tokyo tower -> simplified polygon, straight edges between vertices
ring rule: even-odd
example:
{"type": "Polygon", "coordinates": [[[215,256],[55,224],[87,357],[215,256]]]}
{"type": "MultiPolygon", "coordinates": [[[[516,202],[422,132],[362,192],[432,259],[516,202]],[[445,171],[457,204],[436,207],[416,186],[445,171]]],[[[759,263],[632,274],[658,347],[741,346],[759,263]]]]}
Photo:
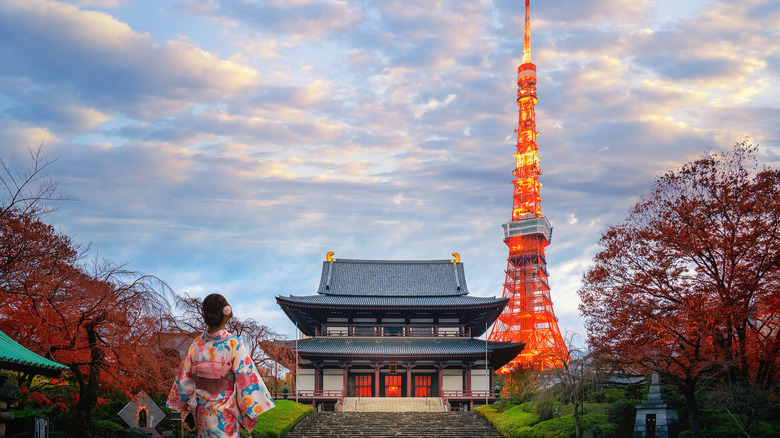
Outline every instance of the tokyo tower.
{"type": "Polygon", "coordinates": [[[490,341],[527,342],[523,352],[498,371],[504,373],[520,368],[548,369],[556,366],[556,360],[566,348],[557,323],[550,294],[544,249],[550,243],[552,227],[541,211],[540,174],[535,116],[536,90],[536,66],[530,61],[530,0],[525,0],[525,18],[523,62],[518,69],[518,83],[517,101],[519,108],[519,120],[517,132],[517,151],[515,157],[513,209],[510,222],[503,224],[504,242],[509,249],[503,295],[509,302],[495,323],[489,336],[490,341]]]}

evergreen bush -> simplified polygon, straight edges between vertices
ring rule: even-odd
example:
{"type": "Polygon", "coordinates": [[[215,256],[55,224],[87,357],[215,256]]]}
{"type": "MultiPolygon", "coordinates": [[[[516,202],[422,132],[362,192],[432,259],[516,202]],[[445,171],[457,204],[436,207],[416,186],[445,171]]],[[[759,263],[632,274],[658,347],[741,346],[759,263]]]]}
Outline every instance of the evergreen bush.
{"type": "Polygon", "coordinates": [[[534,413],[525,411],[529,404],[527,404],[513,406],[501,412],[496,405],[481,406],[475,410],[494,426],[494,428],[508,438],[530,438],[530,435],[526,434],[526,428],[530,433],[530,427],[539,422],[539,416],[534,413]]]}
{"type": "Polygon", "coordinates": [[[594,438],[618,438],[626,435],[621,435],[619,426],[610,422],[607,414],[599,413],[589,413],[580,417],[580,426],[582,431],[591,430],[594,434],[594,438]]]}
{"type": "Polygon", "coordinates": [[[92,432],[94,437],[106,438],[117,438],[119,432],[126,428],[114,422],[109,420],[93,420],[92,428],[92,432]]]}
{"type": "MultiPolygon", "coordinates": [[[[566,417],[561,417],[547,421],[541,422],[533,426],[534,438],[538,437],[537,432],[544,432],[548,434],[550,438],[569,438],[575,434],[575,422],[573,416],[564,416],[566,417]]],[[[545,438],[549,438],[546,435],[545,438]]]]}

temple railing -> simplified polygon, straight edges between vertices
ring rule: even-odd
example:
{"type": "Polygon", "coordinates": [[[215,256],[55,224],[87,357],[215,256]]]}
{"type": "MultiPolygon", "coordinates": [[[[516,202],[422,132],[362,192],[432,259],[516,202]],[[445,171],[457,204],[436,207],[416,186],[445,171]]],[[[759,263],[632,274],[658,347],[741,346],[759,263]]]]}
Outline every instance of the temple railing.
{"type": "Polygon", "coordinates": [[[495,399],[495,391],[491,390],[442,390],[442,398],[453,399],[495,399]]]}
{"type": "Polygon", "coordinates": [[[341,390],[302,390],[298,391],[294,390],[290,390],[286,395],[281,391],[274,391],[271,396],[275,399],[280,399],[295,400],[296,398],[309,400],[316,399],[320,400],[325,399],[333,400],[342,399],[345,395],[345,391],[341,390]]]}
{"type": "Polygon", "coordinates": [[[444,404],[449,410],[471,410],[474,404],[481,404],[485,402],[489,403],[497,401],[495,391],[479,390],[443,390],[441,393],[441,397],[444,404]]]}
{"type": "MultiPolygon", "coordinates": [[[[273,391],[271,396],[275,399],[282,399],[295,400],[296,398],[309,400],[314,399],[329,399],[334,400],[339,399],[343,399],[346,395],[344,390],[301,390],[296,392],[296,390],[290,390],[285,398],[283,391],[273,391]]],[[[495,399],[495,391],[491,390],[442,390],[440,396],[444,399],[483,399],[487,397],[489,399],[495,399]]]]}
{"type": "Polygon", "coordinates": [[[458,338],[468,338],[472,337],[471,330],[452,330],[443,331],[433,330],[429,331],[425,330],[417,330],[413,327],[395,331],[390,331],[384,330],[380,327],[371,328],[343,330],[333,329],[321,329],[319,328],[315,330],[315,336],[320,337],[324,336],[331,337],[435,337],[458,338]]]}

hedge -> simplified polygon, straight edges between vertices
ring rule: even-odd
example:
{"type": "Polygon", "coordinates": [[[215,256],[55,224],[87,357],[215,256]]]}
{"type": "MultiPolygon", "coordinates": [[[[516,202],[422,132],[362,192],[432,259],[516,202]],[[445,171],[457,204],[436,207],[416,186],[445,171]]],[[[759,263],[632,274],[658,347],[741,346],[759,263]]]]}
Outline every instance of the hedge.
{"type": "Polygon", "coordinates": [[[259,420],[252,432],[252,438],[279,438],[294,427],[294,426],[314,410],[310,405],[305,405],[287,400],[275,400],[276,407],[262,414],[258,418],[259,420]]]}
{"type": "Polygon", "coordinates": [[[528,438],[527,431],[530,431],[531,426],[539,422],[539,415],[525,411],[527,404],[513,406],[509,409],[503,410],[495,405],[481,406],[475,410],[489,422],[506,438],[528,438]]]}

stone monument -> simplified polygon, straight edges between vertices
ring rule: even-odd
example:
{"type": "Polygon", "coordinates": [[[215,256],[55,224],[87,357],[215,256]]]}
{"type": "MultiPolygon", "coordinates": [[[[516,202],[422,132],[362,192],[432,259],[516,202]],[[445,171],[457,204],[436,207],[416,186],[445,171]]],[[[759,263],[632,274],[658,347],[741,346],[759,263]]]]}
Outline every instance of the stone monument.
{"type": "Polygon", "coordinates": [[[160,438],[159,433],[154,429],[159,422],[164,418],[165,414],[143,390],[137,394],[135,398],[124,407],[118,414],[130,427],[143,430],[151,437],[156,438],[160,438]]]}
{"type": "Polygon", "coordinates": [[[650,390],[647,401],[636,406],[637,409],[633,434],[633,438],[677,438],[679,431],[679,421],[677,412],[664,402],[658,374],[654,373],[651,378],[651,383],[650,390]]]}

